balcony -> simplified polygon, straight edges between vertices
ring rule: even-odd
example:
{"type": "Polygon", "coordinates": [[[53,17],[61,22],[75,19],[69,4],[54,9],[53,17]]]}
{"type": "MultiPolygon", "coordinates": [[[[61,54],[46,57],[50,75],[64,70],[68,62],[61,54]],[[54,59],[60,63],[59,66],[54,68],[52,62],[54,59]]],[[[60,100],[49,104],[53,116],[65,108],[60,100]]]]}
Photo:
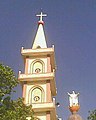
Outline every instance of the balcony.
{"type": "Polygon", "coordinates": [[[18,79],[21,83],[22,84],[24,82],[45,82],[50,81],[51,88],[52,90],[52,94],[55,95],[56,95],[56,89],[55,76],[55,72],[48,73],[34,74],[22,74],[20,70],[19,72],[18,79]]]}
{"type": "Polygon", "coordinates": [[[35,104],[36,103],[32,104],[32,109],[33,107],[34,112],[38,112],[51,111],[55,110],[55,106],[54,103],[43,103],[35,104]]]}
{"type": "Polygon", "coordinates": [[[21,53],[23,56],[31,56],[44,55],[50,55],[54,54],[54,47],[50,48],[46,48],[32,49],[24,49],[22,46],[21,53]]]}

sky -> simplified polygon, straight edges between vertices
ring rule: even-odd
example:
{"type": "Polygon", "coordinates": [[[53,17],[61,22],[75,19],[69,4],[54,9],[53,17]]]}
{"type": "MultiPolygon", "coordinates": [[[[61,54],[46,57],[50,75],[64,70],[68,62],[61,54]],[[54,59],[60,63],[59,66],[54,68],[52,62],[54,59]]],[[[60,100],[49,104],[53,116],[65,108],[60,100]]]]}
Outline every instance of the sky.
{"type": "MultiPolygon", "coordinates": [[[[48,46],[51,47],[54,43],[55,47],[55,54],[57,67],[56,76],[56,82],[57,92],[56,101],[60,103],[60,107],[57,110],[58,116],[62,118],[63,120],[67,120],[68,116],[71,114],[68,108],[69,103],[68,98],[67,92],[72,92],[73,90],[80,93],[79,99],[80,107],[79,113],[84,120],[87,120],[88,112],[90,110],[96,109],[96,0],[0,0],[0,62],[11,67],[18,76],[18,70],[24,71],[24,65],[22,57],[20,53],[20,50],[23,45],[25,49],[26,48],[31,48],[32,44],[37,28],[38,17],[36,17],[36,14],[40,13],[42,8],[42,12],[47,14],[47,17],[44,17],[44,21],[45,23],[44,28],[46,35],[48,46]]],[[[17,93],[16,93],[11,96],[15,99],[22,96],[22,92],[21,88],[19,85],[16,89],[17,93]]]]}

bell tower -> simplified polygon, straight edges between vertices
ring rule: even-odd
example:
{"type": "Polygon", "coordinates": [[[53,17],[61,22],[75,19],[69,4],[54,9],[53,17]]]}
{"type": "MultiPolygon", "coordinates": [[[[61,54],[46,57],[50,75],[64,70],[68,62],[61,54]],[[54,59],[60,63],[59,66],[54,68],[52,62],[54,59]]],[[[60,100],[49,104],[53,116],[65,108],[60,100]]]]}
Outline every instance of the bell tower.
{"type": "Polygon", "coordinates": [[[41,13],[41,14],[36,16],[40,17],[40,19],[38,22],[38,26],[36,34],[34,39],[33,44],[31,49],[24,49],[22,46],[21,52],[22,58],[23,56],[25,70],[22,74],[20,70],[18,78],[21,83],[22,87],[23,94],[22,95],[24,99],[24,103],[27,105],[32,105],[32,109],[33,109],[36,120],[56,120],[56,108],[55,99],[52,97],[56,96],[56,91],[55,74],[56,67],[55,60],[55,55],[54,46],[53,46],[49,48],[47,46],[45,34],[44,29],[44,24],[43,17],[48,15],[41,13]]]}

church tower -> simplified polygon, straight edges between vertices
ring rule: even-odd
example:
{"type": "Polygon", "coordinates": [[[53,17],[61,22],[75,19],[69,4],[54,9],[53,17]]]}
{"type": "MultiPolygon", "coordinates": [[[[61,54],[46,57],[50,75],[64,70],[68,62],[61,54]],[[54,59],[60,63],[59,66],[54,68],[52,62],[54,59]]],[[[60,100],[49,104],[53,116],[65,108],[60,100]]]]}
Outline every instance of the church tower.
{"type": "Polygon", "coordinates": [[[43,17],[47,15],[41,12],[41,14],[36,16],[40,17],[40,19],[38,22],[38,26],[37,30],[32,47],[31,49],[24,49],[22,46],[21,52],[22,58],[23,56],[25,70],[23,75],[20,70],[18,78],[21,83],[22,87],[24,102],[27,105],[32,105],[32,109],[33,109],[36,120],[56,120],[56,108],[55,99],[52,97],[56,96],[56,91],[55,74],[56,67],[55,62],[55,57],[54,46],[53,46],[49,48],[47,46],[46,39],[44,31],[44,24],[43,17]]]}

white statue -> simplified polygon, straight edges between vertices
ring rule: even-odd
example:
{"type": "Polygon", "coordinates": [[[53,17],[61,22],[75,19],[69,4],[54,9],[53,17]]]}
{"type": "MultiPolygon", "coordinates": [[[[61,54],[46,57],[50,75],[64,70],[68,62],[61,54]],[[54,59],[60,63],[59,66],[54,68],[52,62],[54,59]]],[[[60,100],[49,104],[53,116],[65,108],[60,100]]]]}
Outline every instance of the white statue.
{"type": "Polygon", "coordinates": [[[69,97],[70,107],[77,105],[78,105],[78,99],[79,93],[76,94],[74,91],[71,93],[72,94],[68,93],[69,97]]]}

